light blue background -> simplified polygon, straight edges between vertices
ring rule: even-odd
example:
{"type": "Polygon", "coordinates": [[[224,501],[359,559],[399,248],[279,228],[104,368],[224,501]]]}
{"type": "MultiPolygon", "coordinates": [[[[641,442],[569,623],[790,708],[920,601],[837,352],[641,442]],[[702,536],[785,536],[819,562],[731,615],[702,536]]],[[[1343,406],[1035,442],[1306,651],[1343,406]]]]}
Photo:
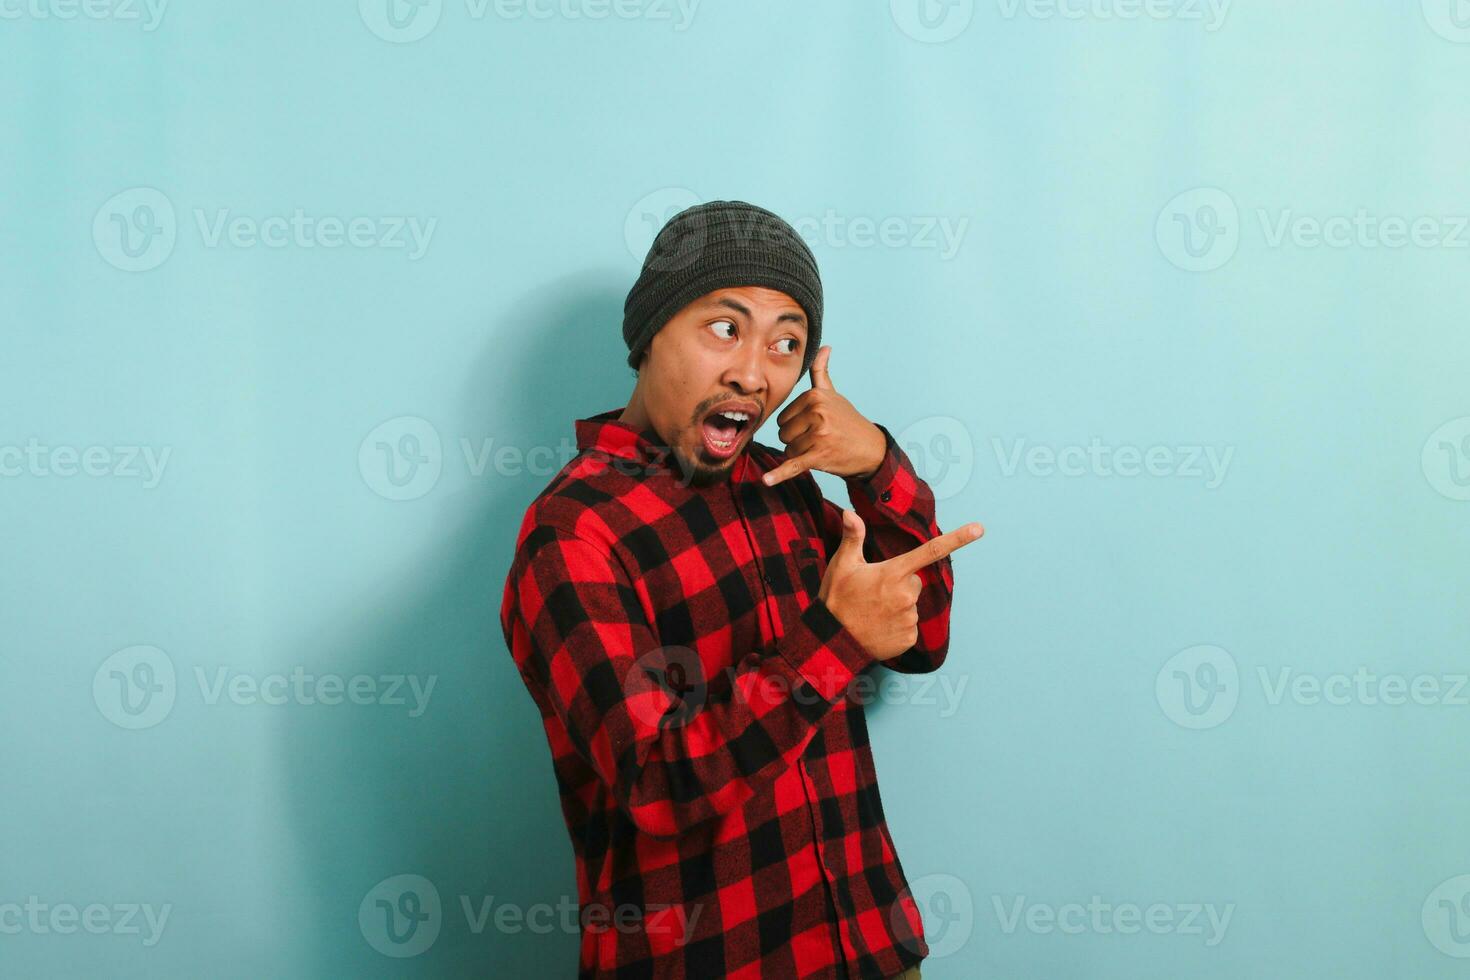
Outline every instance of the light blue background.
{"type": "Polygon", "coordinates": [[[802,224],[822,265],[833,380],[861,411],[905,437],[937,487],[941,527],[980,519],[988,534],[960,555],[945,692],[903,689],[868,710],[889,823],[930,925],[926,978],[1443,978],[1470,970],[1470,852],[1465,750],[1470,708],[1445,696],[1466,669],[1470,356],[1465,317],[1470,205],[1470,12],[1436,0],[1233,2],[1222,21],[1196,0],[1076,0],[1064,9],[994,0],[914,12],[912,4],[703,0],[687,24],[665,4],[633,0],[602,19],[430,3],[399,42],[375,3],[173,2],[150,30],[143,5],[64,20],[65,0],[0,0],[0,351],[4,805],[0,810],[0,903],[169,907],[163,935],[42,931],[0,910],[0,974],[62,977],[573,976],[577,936],[467,923],[459,898],[526,908],[576,894],[545,738],[497,627],[500,592],[520,514],[550,473],[471,463],[484,448],[560,450],[574,419],[624,404],[632,385],[619,334],[621,304],[655,224],[694,199],[750,199],[802,224]],[[427,707],[210,699],[215,679],[299,671],[314,675],[434,678],[427,707]],[[312,220],[366,218],[374,241],[398,216],[435,224],[421,257],[406,248],[210,243],[219,213],[259,222],[299,210],[312,220]],[[384,956],[357,915],[381,882],[407,873],[430,881],[443,901],[436,941],[415,957],[384,956]],[[1440,679],[1435,704],[1327,703],[1275,688],[1283,668],[1323,683],[1355,672],[1440,679]],[[1163,933],[1048,929],[1045,916],[1093,901],[1173,909],[1163,933]],[[1063,452],[1169,447],[1168,475],[1120,476],[1090,461],[1063,474],[1015,449],[1063,452]],[[139,645],[148,664],[173,667],[172,707],[137,730],[118,699],[139,645]],[[1384,218],[1424,219],[1431,246],[1369,247],[1384,218]],[[1231,911],[1220,941],[1177,926],[1191,903],[1231,911]],[[1346,247],[1314,244],[1297,219],[1353,219],[1346,247]],[[1221,480],[1190,474],[1187,446],[1231,453],[1221,480]],[[124,446],[170,454],[154,486],[124,446]],[[93,453],[99,475],[71,474],[60,446],[93,453]],[[117,228],[158,228],[130,261],[117,228]],[[964,229],[952,251],[925,226],[964,229]],[[1037,917],[1006,928],[1017,899],[1037,917]]]}

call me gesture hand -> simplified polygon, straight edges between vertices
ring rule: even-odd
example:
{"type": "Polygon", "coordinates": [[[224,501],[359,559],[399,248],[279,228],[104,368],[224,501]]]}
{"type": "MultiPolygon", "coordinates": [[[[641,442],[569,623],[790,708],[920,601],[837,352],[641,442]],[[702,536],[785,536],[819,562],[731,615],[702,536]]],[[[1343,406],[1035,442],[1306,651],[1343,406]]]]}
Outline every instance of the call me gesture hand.
{"type": "MultiPolygon", "coordinates": [[[[973,522],[929,540],[909,552],[881,562],[868,563],[863,553],[865,525],[856,511],[843,510],[843,539],[829,562],[819,594],[833,614],[877,660],[892,659],[914,646],[918,638],[917,602],[923,587],[918,571],[984,535],[983,526],[973,522]]],[[[831,346],[821,347],[810,368],[812,386],[778,415],[779,435],[789,454],[786,461],[762,477],[768,487],[812,469],[844,477],[870,478],[882,463],[887,447],[883,433],[834,388],[828,370],[831,346]]]]}
{"type": "Polygon", "coordinates": [[[832,347],[822,346],[814,358],[810,370],[812,387],[789,404],[777,417],[780,439],[787,446],[788,459],[762,477],[766,485],[772,486],[808,470],[815,469],[844,477],[870,478],[882,463],[886,450],[886,441],[881,430],[859,413],[849,401],[834,389],[828,370],[832,347]]]}

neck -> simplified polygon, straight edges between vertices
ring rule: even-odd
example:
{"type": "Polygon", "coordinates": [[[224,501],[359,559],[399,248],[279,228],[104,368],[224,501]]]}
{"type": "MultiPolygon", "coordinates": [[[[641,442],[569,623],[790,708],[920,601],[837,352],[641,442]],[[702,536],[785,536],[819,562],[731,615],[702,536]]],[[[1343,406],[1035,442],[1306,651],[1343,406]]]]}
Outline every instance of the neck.
{"type": "Polygon", "coordinates": [[[644,409],[640,390],[636,386],[629,401],[618,420],[637,430],[641,430],[649,426],[649,419],[644,409]]]}

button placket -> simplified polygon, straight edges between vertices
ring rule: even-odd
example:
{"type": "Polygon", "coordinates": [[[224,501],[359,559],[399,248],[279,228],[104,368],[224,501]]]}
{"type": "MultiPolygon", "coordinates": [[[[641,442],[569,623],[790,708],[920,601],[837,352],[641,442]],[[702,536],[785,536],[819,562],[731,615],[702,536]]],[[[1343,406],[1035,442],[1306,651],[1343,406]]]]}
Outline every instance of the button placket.
{"type": "Polygon", "coordinates": [[[773,640],[779,635],[775,617],[773,593],[774,584],[766,567],[766,560],[762,555],[756,534],[747,520],[739,501],[738,482],[730,481],[726,485],[735,514],[741,525],[751,554],[751,565],[746,567],[753,570],[752,577],[760,592],[759,604],[765,615],[759,617],[760,628],[766,634],[764,640],[773,640]]]}

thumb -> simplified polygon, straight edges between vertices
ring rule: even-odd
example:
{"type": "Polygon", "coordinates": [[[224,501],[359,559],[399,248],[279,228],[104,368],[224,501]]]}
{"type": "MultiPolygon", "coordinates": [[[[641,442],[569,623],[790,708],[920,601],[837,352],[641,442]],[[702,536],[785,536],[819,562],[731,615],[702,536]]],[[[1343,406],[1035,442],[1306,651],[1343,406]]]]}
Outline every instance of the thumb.
{"type": "Polygon", "coordinates": [[[840,561],[865,563],[863,548],[865,537],[865,526],[863,520],[853,509],[843,509],[842,514],[842,525],[843,535],[831,563],[840,561]]]}
{"type": "Polygon", "coordinates": [[[831,380],[828,367],[830,361],[831,351],[831,345],[823,345],[814,357],[809,371],[812,388],[817,389],[836,390],[831,380]]]}

